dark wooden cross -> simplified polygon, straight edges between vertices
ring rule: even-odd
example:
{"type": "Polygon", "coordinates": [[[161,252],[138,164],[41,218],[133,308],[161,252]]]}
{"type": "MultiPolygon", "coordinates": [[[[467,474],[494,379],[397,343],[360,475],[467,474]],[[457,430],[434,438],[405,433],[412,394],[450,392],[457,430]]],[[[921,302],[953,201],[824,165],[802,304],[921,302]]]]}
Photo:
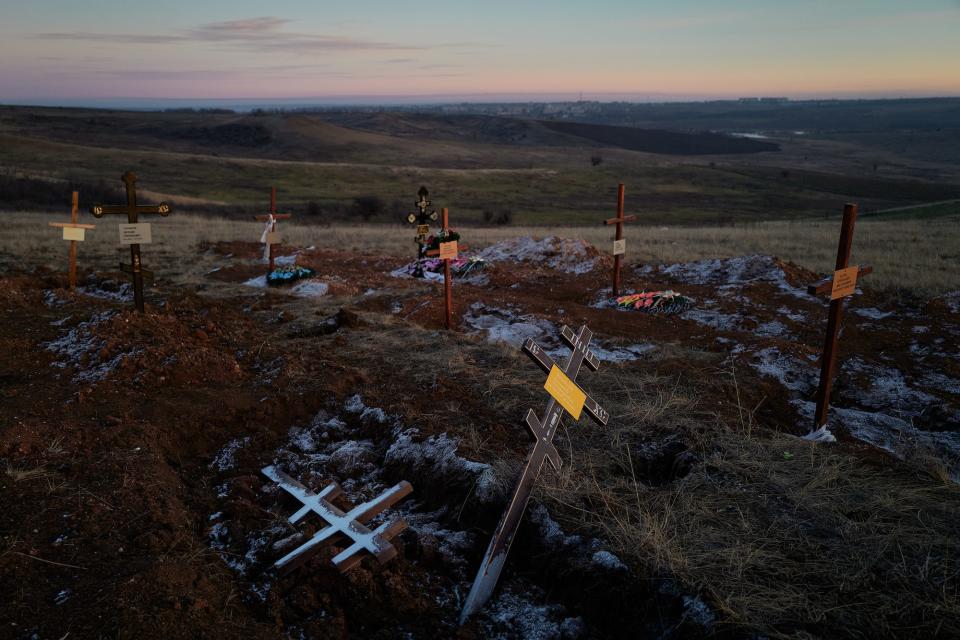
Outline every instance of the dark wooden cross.
{"type": "Polygon", "coordinates": [[[412,213],[408,214],[407,219],[408,223],[418,225],[415,240],[418,246],[417,261],[414,273],[414,277],[422,278],[424,275],[422,267],[422,261],[426,254],[428,244],[427,240],[429,233],[429,221],[436,221],[438,216],[436,210],[427,211],[430,207],[431,201],[427,199],[429,192],[425,186],[421,186],[418,192],[418,200],[413,205],[418,208],[419,213],[412,213]]]}
{"type": "Polygon", "coordinates": [[[625,251],[625,241],[623,238],[623,224],[638,220],[636,215],[624,216],[624,184],[620,183],[618,188],[617,217],[604,220],[604,225],[616,225],[616,230],[614,248],[613,282],[612,289],[613,297],[620,296],[621,266],[621,258],[625,251]]]}
{"type": "Polygon", "coordinates": [[[276,211],[276,187],[272,185],[270,200],[270,214],[258,215],[254,216],[257,221],[270,223],[270,227],[264,231],[263,237],[266,241],[268,257],[268,275],[274,271],[275,267],[274,244],[275,244],[276,222],[278,220],[291,218],[293,214],[278,214],[276,211]]]}
{"type": "Polygon", "coordinates": [[[831,294],[826,336],[821,361],[820,377],[817,392],[814,430],[821,428],[827,421],[831,388],[835,372],[839,333],[844,309],[844,299],[853,293],[858,278],[870,274],[873,270],[872,266],[850,267],[849,262],[857,213],[857,204],[845,204],[835,268],[834,276],[808,286],[808,294],[815,295],[831,294]]]}
{"type": "MultiPolygon", "coordinates": [[[[165,217],[170,214],[172,210],[169,204],[162,202],[157,206],[137,205],[136,186],[137,176],[129,170],[121,178],[125,184],[127,205],[106,205],[96,204],[90,207],[90,211],[97,219],[107,214],[127,215],[128,224],[138,224],[138,216],[142,214],[158,214],[165,217]]],[[[140,242],[131,242],[130,246],[131,256],[131,264],[128,271],[121,263],[120,268],[130,274],[133,282],[135,307],[140,313],[144,313],[144,302],[143,287],[144,277],[152,278],[152,273],[141,266],[140,242]]],[[[121,231],[121,241],[123,241],[123,231],[121,231]]]]}
{"type": "Polygon", "coordinates": [[[95,229],[96,225],[78,223],[78,192],[72,191],[71,222],[67,223],[51,222],[47,224],[51,227],[63,228],[63,240],[70,240],[69,259],[69,288],[75,288],[77,279],[77,252],[78,248],[77,243],[84,240],[84,231],[95,229]]]}
{"type": "Polygon", "coordinates": [[[558,471],[562,461],[553,441],[565,410],[578,420],[583,409],[601,426],[607,425],[609,415],[598,403],[583,392],[574,382],[583,363],[596,372],[600,359],[588,348],[593,333],[584,325],[576,335],[568,326],[562,326],[561,337],[573,349],[562,370],[533,340],[527,340],[521,349],[542,369],[550,374],[545,387],[551,395],[543,419],[539,419],[533,410],[528,411],[525,421],[535,441],[528,454],[526,464],[509,503],[493,535],[461,614],[460,625],[470,616],[481,609],[493,592],[545,458],[558,471]]]}

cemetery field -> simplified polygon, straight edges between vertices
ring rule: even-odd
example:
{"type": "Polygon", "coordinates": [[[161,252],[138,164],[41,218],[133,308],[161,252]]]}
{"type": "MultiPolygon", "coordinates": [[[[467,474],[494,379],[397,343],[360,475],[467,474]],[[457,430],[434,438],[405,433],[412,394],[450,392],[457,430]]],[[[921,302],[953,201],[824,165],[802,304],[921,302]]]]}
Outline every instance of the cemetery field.
{"type": "MultiPolygon", "coordinates": [[[[924,215],[924,207],[912,219],[913,209],[864,216],[859,222],[853,260],[876,266],[871,287],[889,294],[915,293],[935,296],[957,288],[956,265],[960,259],[960,204],[949,203],[932,206],[934,215],[924,215]]],[[[639,262],[671,263],[711,258],[770,253],[817,272],[829,272],[834,262],[838,216],[825,220],[783,221],[717,226],[642,226],[630,228],[630,250],[639,262]]],[[[259,236],[263,225],[245,216],[223,217],[176,214],[153,228],[160,242],[152,259],[166,275],[189,270],[198,247],[259,236]]],[[[293,246],[348,250],[397,256],[410,254],[412,243],[408,226],[381,224],[354,225],[338,224],[327,226],[304,224],[296,218],[283,224],[283,238],[293,246]]],[[[0,267],[10,269],[19,264],[49,265],[50,254],[64,250],[59,236],[45,224],[64,215],[27,212],[0,213],[6,221],[6,232],[0,238],[0,267]]],[[[555,236],[585,240],[596,246],[608,245],[613,233],[601,225],[572,227],[550,226],[466,227],[471,245],[478,249],[518,236],[555,236]]],[[[116,220],[95,220],[88,213],[81,218],[105,226],[104,231],[90,231],[82,248],[93,262],[124,260],[125,251],[114,242],[116,220]]]]}
{"type": "Polygon", "coordinates": [[[66,245],[45,222],[67,216],[12,213],[0,244],[0,591],[0,636],[184,638],[757,638],[950,638],[960,636],[960,354],[960,284],[952,270],[960,244],[955,218],[859,221],[852,260],[876,268],[847,304],[829,423],[835,442],[809,442],[828,304],[805,289],[833,269],[838,219],[717,227],[628,226],[624,290],[678,291],[690,304],[672,316],[620,309],[610,303],[609,228],[459,228],[471,254],[485,264],[453,280],[454,331],[443,330],[444,291],[438,280],[408,277],[414,247],[411,227],[279,224],[278,266],[311,269],[314,275],[283,287],[265,284],[261,224],[175,213],[152,218],[152,243],[143,245],[143,266],[157,274],[142,315],[133,311],[131,288],[117,264],[130,256],[117,245],[116,215],[100,220],[79,247],[79,287],[66,289],[66,245]],[[543,417],[546,375],[519,348],[529,338],[560,363],[571,352],[558,336],[561,326],[589,326],[598,369],[583,368],[575,380],[610,416],[606,426],[564,415],[554,443],[563,465],[544,464],[493,598],[461,627],[457,622],[478,566],[533,441],[522,419],[530,408],[543,417]],[[261,472],[274,464],[315,492],[337,480],[344,511],[405,480],[414,490],[383,515],[402,517],[409,526],[393,539],[398,557],[382,565],[370,556],[343,575],[330,562],[343,545],[328,547],[286,577],[271,565],[317,527],[287,522],[299,506],[261,472]]]}

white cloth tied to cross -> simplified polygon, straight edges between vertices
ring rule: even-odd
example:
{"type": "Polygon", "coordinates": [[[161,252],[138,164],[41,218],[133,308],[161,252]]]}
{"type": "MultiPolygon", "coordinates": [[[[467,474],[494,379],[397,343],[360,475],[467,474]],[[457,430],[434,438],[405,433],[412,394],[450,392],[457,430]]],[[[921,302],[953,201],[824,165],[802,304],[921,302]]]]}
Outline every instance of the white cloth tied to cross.
{"type": "Polygon", "coordinates": [[[260,241],[264,246],[263,261],[268,263],[270,251],[269,235],[273,229],[275,223],[275,219],[272,213],[268,213],[268,219],[262,234],[260,241]]]}

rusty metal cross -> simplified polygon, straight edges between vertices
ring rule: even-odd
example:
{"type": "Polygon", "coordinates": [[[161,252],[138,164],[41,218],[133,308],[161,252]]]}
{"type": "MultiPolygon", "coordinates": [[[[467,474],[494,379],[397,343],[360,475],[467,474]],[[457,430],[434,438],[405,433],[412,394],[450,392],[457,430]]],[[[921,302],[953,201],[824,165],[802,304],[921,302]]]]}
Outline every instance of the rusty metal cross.
{"type": "Polygon", "coordinates": [[[830,293],[831,297],[825,341],[821,361],[820,375],[817,393],[814,430],[822,428],[827,422],[830,392],[835,371],[840,325],[843,315],[845,298],[853,293],[857,279],[862,276],[869,275],[874,269],[870,266],[849,267],[849,263],[852,247],[854,228],[857,215],[857,204],[846,204],[844,208],[834,276],[808,286],[808,293],[812,295],[822,295],[830,293]]]}
{"type": "Polygon", "coordinates": [[[96,225],[78,223],[78,192],[72,191],[71,219],[71,223],[48,222],[49,227],[63,228],[63,240],[70,240],[69,261],[69,287],[72,289],[76,287],[77,275],[77,252],[78,248],[77,243],[84,240],[84,231],[95,229],[96,225]]]}
{"type": "MultiPolygon", "coordinates": [[[[493,535],[461,614],[460,623],[464,623],[469,616],[480,610],[492,594],[504,565],[509,550],[518,528],[536,480],[546,458],[556,470],[560,469],[562,461],[553,441],[565,410],[570,411],[570,400],[551,390],[550,381],[554,378],[561,378],[561,390],[565,388],[570,396],[576,396],[574,402],[602,426],[607,424],[609,415],[598,403],[580,390],[574,382],[584,362],[593,372],[599,368],[599,358],[588,348],[593,333],[584,325],[576,335],[568,326],[562,326],[561,337],[573,349],[562,370],[541,347],[528,338],[521,349],[545,371],[550,373],[546,387],[552,396],[548,403],[542,421],[532,409],[528,411],[525,422],[536,442],[528,452],[527,461],[510,501],[493,535]]],[[[575,418],[579,419],[579,409],[575,408],[575,418]]]]}
{"type": "Polygon", "coordinates": [[[624,216],[624,184],[618,184],[617,209],[617,217],[604,220],[603,225],[616,225],[616,229],[614,247],[613,251],[614,255],[613,278],[612,293],[614,298],[620,295],[621,269],[621,259],[625,252],[625,241],[623,238],[623,224],[638,220],[636,215],[624,216]]]}
{"type": "Polygon", "coordinates": [[[415,268],[414,277],[420,278],[424,277],[422,266],[422,261],[426,254],[428,244],[427,239],[429,232],[429,221],[437,221],[438,215],[436,210],[427,211],[431,205],[431,201],[427,199],[429,192],[425,186],[421,186],[418,192],[418,199],[413,205],[419,209],[419,214],[415,213],[408,214],[407,219],[408,223],[418,225],[415,240],[418,246],[417,263],[415,268]]]}
{"type": "MultiPolygon", "coordinates": [[[[137,176],[131,171],[127,171],[121,178],[125,184],[127,205],[106,205],[96,204],[90,207],[90,212],[97,218],[110,214],[127,215],[128,225],[138,224],[138,216],[142,214],[158,214],[165,217],[170,214],[172,210],[169,204],[162,202],[157,206],[137,205],[136,186],[137,176]]],[[[121,264],[120,269],[131,275],[134,288],[134,297],[135,307],[140,313],[144,313],[144,303],[143,286],[144,278],[153,279],[152,271],[142,268],[140,250],[140,242],[130,242],[131,260],[130,268],[121,264]]]]}
{"type": "Polygon", "coordinates": [[[276,187],[271,185],[270,208],[270,212],[267,214],[254,216],[255,220],[269,223],[269,228],[264,230],[262,237],[262,241],[267,245],[268,269],[267,275],[273,272],[275,267],[274,245],[278,244],[276,236],[276,221],[283,219],[290,219],[293,214],[278,214],[276,211],[276,187]]]}

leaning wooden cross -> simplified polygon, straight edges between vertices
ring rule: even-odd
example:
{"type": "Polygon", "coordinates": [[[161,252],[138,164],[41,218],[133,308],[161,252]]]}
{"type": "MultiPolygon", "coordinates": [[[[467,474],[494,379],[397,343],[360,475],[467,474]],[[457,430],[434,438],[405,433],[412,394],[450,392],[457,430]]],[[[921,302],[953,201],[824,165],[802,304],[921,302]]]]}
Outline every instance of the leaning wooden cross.
{"type": "Polygon", "coordinates": [[[536,441],[528,453],[527,462],[508,505],[493,535],[461,614],[460,623],[464,623],[469,616],[481,609],[493,592],[535,483],[545,459],[550,461],[555,470],[559,471],[562,461],[553,441],[564,411],[578,421],[584,409],[601,426],[608,424],[609,415],[599,404],[580,389],[575,380],[583,363],[596,372],[600,359],[588,348],[593,333],[584,325],[576,335],[568,326],[562,326],[561,336],[573,351],[562,369],[532,340],[527,340],[522,347],[523,351],[549,374],[545,387],[551,397],[547,405],[544,419],[540,420],[532,409],[526,414],[526,423],[536,441]]]}
{"type": "Polygon", "coordinates": [[[151,229],[149,223],[138,223],[139,214],[158,214],[166,217],[172,210],[169,204],[162,202],[157,206],[137,205],[136,186],[137,176],[129,170],[121,177],[126,187],[127,205],[107,205],[95,204],[89,210],[97,219],[107,214],[127,215],[128,223],[119,225],[121,244],[129,245],[131,252],[131,263],[130,268],[121,263],[119,268],[132,276],[135,307],[140,313],[144,313],[144,301],[143,286],[144,278],[153,280],[153,273],[141,266],[140,244],[151,244],[151,229]]]}
{"type": "Polygon", "coordinates": [[[417,260],[413,276],[419,278],[425,277],[422,266],[422,261],[426,253],[428,244],[427,240],[430,230],[429,221],[437,221],[437,214],[436,210],[427,211],[431,205],[431,201],[427,199],[429,192],[425,186],[421,186],[418,192],[418,201],[413,204],[419,209],[419,214],[412,213],[408,214],[407,219],[408,223],[413,224],[417,224],[417,233],[415,237],[415,242],[418,246],[417,260]]]}
{"type": "Polygon", "coordinates": [[[85,230],[90,230],[95,229],[96,225],[78,223],[78,192],[72,191],[71,222],[67,223],[51,222],[47,224],[51,227],[63,228],[63,240],[70,240],[69,261],[69,288],[75,288],[77,279],[77,243],[85,240],[85,230]]]}
{"type": "Polygon", "coordinates": [[[281,242],[280,238],[276,231],[276,220],[292,218],[292,214],[278,214],[276,211],[276,186],[271,186],[270,211],[267,215],[255,215],[255,220],[267,223],[261,236],[261,243],[265,245],[265,256],[268,260],[268,270],[267,275],[273,272],[275,268],[274,245],[281,242]]]}
{"type": "MultiPolygon", "coordinates": [[[[467,249],[467,246],[458,246],[458,240],[440,241],[438,250],[429,250],[424,253],[428,256],[437,256],[444,262],[444,285],[445,307],[445,325],[447,330],[452,329],[452,284],[451,261],[457,258],[459,249],[467,249]]],[[[442,208],[442,232],[444,238],[450,234],[448,208],[442,208]]]]}
{"type": "Polygon", "coordinates": [[[618,187],[617,217],[604,220],[604,225],[616,225],[616,232],[613,247],[614,260],[612,293],[614,298],[620,295],[621,267],[621,260],[625,252],[626,241],[623,237],[623,224],[638,220],[636,215],[624,216],[624,184],[620,183],[618,187]]]}
{"type": "Polygon", "coordinates": [[[834,276],[808,286],[808,293],[812,295],[823,295],[829,293],[831,298],[826,335],[821,361],[820,379],[817,392],[814,431],[807,437],[815,439],[825,434],[825,425],[827,421],[831,388],[835,370],[839,332],[844,308],[844,299],[855,292],[858,278],[870,274],[874,269],[870,266],[849,266],[857,208],[856,204],[846,204],[844,210],[834,276]]]}
{"type": "Polygon", "coordinates": [[[322,549],[322,544],[331,542],[338,536],[349,538],[351,544],[332,558],[332,563],[343,573],[354,567],[363,560],[359,552],[365,549],[375,556],[381,564],[397,556],[397,551],[390,541],[407,527],[405,521],[399,518],[390,520],[371,530],[364,524],[412,492],[414,488],[408,482],[402,481],[375,498],[355,507],[346,513],[332,504],[343,492],[339,484],[333,481],[316,494],[297,481],[273,466],[262,468],[262,473],[304,505],[287,519],[293,525],[311,513],[318,515],[327,526],[318,531],[306,542],[279,559],[273,566],[282,574],[288,573],[309,559],[322,549]]]}

